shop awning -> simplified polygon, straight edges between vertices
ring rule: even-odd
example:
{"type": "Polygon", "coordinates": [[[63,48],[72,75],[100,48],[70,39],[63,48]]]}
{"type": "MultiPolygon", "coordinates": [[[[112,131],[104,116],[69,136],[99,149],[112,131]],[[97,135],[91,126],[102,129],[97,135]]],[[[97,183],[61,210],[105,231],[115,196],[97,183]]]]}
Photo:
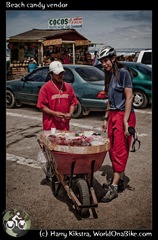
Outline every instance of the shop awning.
{"type": "Polygon", "coordinates": [[[88,45],[90,44],[90,41],[86,40],[75,40],[75,46],[79,46],[88,45]]]}
{"type": "Polygon", "coordinates": [[[46,40],[43,42],[44,46],[58,45],[63,44],[67,44],[74,43],[76,47],[77,46],[82,46],[87,45],[87,47],[90,43],[90,41],[86,40],[82,40],[68,41],[64,41],[61,39],[52,39],[50,40],[46,40]]]}
{"type": "Polygon", "coordinates": [[[57,45],[63,44],[62,43],[62,39],[53,39],[49,40],[46,40],[43,42],[44,46],[57,45]]]}

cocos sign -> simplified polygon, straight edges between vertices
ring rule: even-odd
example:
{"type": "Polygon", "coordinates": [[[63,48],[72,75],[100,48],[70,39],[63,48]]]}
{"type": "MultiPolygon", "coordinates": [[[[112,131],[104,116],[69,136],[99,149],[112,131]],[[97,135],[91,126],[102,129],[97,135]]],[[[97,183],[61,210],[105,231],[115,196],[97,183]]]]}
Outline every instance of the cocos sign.
{"type": "Polygon", "coordinates": [[[67,25],[68,23],[68,18],[63,18],[65,19],[50,19],[48,22],[49,26],[53,26],[62,25],[67,25]]]}
{"type": "Polygon", "coordinates": [[[73,27],[81,27],[83,23],[83,21],[82,17],[79,17],[75,18],[65,18],[53,19],[49,19],[48,23],[48,27],[55,28],[73,27]]]}

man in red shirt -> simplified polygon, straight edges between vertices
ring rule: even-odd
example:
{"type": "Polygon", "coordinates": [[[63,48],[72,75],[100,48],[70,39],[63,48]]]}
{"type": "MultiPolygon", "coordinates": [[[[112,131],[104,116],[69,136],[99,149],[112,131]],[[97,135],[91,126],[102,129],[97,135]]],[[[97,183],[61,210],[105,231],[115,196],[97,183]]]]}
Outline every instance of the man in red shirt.
{"type": "Polygon", "coordinates": [[[69,130],[70,127],[69,124],[71,118],[75,108],[75,105],[79,103],[77,99],[74,91],[72,87],[69,83],[64,82],[62,79],[64,72],[65,71],[61,62],[57,61],[53,61],[49,66],[49,70],[51,75],[51,79],[42,86],[39,92],[37,104],[37,106],[43,113],[43,130],[51,130],[51,128],[55,128],[58,130],[69,130]]]}

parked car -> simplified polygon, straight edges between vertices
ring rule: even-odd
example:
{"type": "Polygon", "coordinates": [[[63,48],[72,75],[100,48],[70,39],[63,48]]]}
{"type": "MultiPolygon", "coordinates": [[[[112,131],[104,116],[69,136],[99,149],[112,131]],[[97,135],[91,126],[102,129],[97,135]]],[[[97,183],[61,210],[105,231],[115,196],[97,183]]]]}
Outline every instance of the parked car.
{"type": "MultiPolygon", "coordinates": [[[[134,108],[138,109],[142,109],[147,107],[147,105],[152,103],[152,69],[151,67],[141,63],[136,62],[132,62],[120,61],[120,63],[125,64],[128,69],[129,69],[133,76],[133,82],[134,98],[133,102],[134,108]]],[[[94,66],[100,69],[104,72],[104,69],[101,64],[97,64],[99,65],[94,66]]]]}
{"type": "Polygon", "coordinates": [[[141,52],[136,52],[135,56],[134,61],[142,63],[147,65],[151,67],[152,67],[152,50],[150,49],[147,49],[143,50],[139,51],[141,52]]]}
{"type": "MultiPolygon", "coordinates": [[[[89,65],[82,65],[64,64],[63,66],[65,70],[63,80],[71,84],[75,92],[78,99],[79,103],[76,107],[72,118],[78,118],[83,116],[89,114],[90,111],[105,111],[108,99],[107,95],[104,91],[104,74],[101,70],[89,65]]],[[[10,80],[6,82],[6,104],[7,108],[19,107],[23,104],[36,105],[38,97],[38,93],[42,85],[50,79],[49,73],[49,66],[43,66],[39,67],[30,73],[18,80],[10,80]]]]}

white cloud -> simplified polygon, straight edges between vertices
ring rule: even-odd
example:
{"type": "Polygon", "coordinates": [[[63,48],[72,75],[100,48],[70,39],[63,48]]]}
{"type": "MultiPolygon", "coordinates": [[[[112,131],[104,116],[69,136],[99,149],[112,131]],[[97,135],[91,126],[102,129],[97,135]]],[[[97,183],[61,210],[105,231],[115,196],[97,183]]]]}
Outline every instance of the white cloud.
{"type": "Polygon", "coordinates": [[[77,31],[93,42],[100,42],[107,43],[115,47],[120,48],[129,48],[129,46],[133,48],[151,48],[152,44],[152,11],[113,11],[25,11],[19,10],[21,11],[6,11],[6,33],[7,37],[13,36],[23,32],[28,31],[34,28],[44,29],[48,29],[48,19],[51,18],[79,17],[83,17],[83,28],[76,28],[77,31]]]}

